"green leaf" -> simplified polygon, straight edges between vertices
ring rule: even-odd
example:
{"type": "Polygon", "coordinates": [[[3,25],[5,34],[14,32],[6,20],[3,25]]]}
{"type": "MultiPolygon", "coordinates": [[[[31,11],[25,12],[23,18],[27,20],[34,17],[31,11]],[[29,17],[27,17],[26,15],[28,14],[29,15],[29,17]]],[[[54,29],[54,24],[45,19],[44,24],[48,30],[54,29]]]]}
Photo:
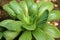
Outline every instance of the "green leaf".
{"type": "Polygon", "coordinates": [[[16,14],[15,13],[8,5],[9,4],[7,4],[3,6],[3,9],[8,12],[8,16],[9,14],[12,18],[16,18],[16,14]]]}
{"type": "Polygon", "coordinates": [[[60,36],[60,31],[57,29],[58,28],[53,25],[47,24],[46,25],[45,24],[43,28],[42,28],[45,33],[46,31],[46,33],[54,38],[59,38],[60,36]]]}
{"type": "Polygon", "coordinates": [[[20,4],[20,6],[24,12],[25,17],[24,15],[23,19],[24,17],[24,21],[26,21],[28,25],[30,23],[29,20],[28,8],[26,2],[24,1],[22,1],[18,4],[20,4]]]}
{"type": "Polygon", "coordinates": [[[31,0],[27,1],[29,0],[24,0],[27,4],[27,5],[29,9],[34,2],[34,0],[31,0]]]}
{"type": "Polygon", "coordinates": [[[0,34],[0,39],[3,37],[3,33],[1,31],[0,34]]]}
{"type": "Polygon", "coordinates": [[[24,12],[25,13],[25,17],[26,16],[30,15],[28,13],[28,9],[27,5],[25,1],[22,1],[18,4],[20,4],[20,6],[24,12]]]}
{"type": "Polygon", "coordinates": [[[46,37],[44,32],[39,28],[35,29],[37,30],[32,31],[33,36],[37,39],[35,40],[46,40],[46,37]]]}
{"type": "Polygon", "coordinates": [[[12,1],[9,3],[10,9],[11,7],[13,11],[14,9],[15,14],[16,12],[17,17],[19,20],[23,20],[24,15],[25,16],[23,11],[21,7],[20,7],[18,2],[16,1],[12,1]]]}
{"type": "Polygon", "coordinates": [[[34,5],[33,3],[29,9],[29,14],[31,18],[30,19],[31,23],[35,23],[36,19],[37,19],[38,9],[37,4],[35,2],[34,5]]]}
{"type": "Polygon", "coordinates": [[[45,10],[49,10],[49,13],[53,8],[53,4],[50,2],[43,2],[42,4],[41,2],[41,7],[39,7],[39,11],[38,13],[39,17],[42,13],[44,13],[45,10]]]}
{"type": "Polygon", "coordinates": [[[6,31],[3,33],[3,37],[4,36],[6,40],[11,40],[15,39],[18,35],[19,33],[18,32],[6,31]]]}
{"type": "Polygon", "coordinates": [[[38,18],[37,23],[38,28],[39,26],[45,24],[47,21],[49,13],[47,9],[45,12],[41,14],[42,15],[38,18]]]}
{"type": "Polygon", "coordinates": [[[4,28],[3,30],[3,27],[0,26],[0,32],[3,32],[4,28]]]}
{"type": "Polygon", "coordinates": [[[34,17],[33,18],[37,16],[38,10],[37,4],[31,4],[33,5],[29,8],[29,12],[30,16],[34,17]]]}
{"type": "Polygon", "coordinates": [[[37,40],[56,40],[54,38],[47,34],[39,28],[34,31],[32,31],[33,35],[36,39],[37,40]]]}
{"type": "Polygon", "coordinates": [[[54,10],[50,12],[48,19],[48,21],[59,20],[60,18],[60,11],[58,10],[54,10]]]}
{"type": "Polygon", "coordinates": [[[36,28],[36,23],[34,24],[28,25],[24,23],[22,25],[24,26],[22,27],[28,30],[35,30],[36,28]]]}
{"type": "Polygon", "coordinates": [[[44,32],[46,37],[46,40],[55,40],[53,37],[44,32]]]}
{"type": "Polygon", "coordinates": [[[41,6],[43,2],[44,4],[44,1],[40,1],[36,3],[39,9],[41,6]]]}
{"type": "Polygon", "coordinates": [[[21,22],[19,21],[9,20],[5,20],[1,22],[0,25],[1,26],[2,26],[8,29],[8,30],[17,31],[21,31],[21,22]]]}
{"type": "Polygon", "coordinates": [[[23,33],[19,38],[19,40],[32,40],[32,38],[31,31],[27,31],[23,32],[23,33]]]}

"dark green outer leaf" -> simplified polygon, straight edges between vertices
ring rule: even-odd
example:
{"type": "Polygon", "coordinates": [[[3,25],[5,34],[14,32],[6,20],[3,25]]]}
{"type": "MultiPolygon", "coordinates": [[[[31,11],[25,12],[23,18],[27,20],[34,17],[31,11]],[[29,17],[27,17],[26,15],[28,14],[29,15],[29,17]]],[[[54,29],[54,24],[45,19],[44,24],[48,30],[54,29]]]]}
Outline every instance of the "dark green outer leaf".
{"type": "Polygon", "coordinates": [[[44,2],[42,1],[40,8],[39,6],[39,11],[38,13],[39,17],[42,13],[44,13],[45,10],[48,10],[50,12],[53,8],[53,4],[50,2],[44,2]]]}
{"type": "Polygon", "coordinates": [[[3,32],[4,28],[3,30],[3,27],[0,26],[0,32],[3,32]]]}
{"type": "Polygon", "coordinates": [[[47,9],[43,14],[42,12],[42,15],[38,18],[37,23],[38,28],[39,26],[45,24],[47,21],[49,13],[47,9]]]}
{"type": "Polygon", "coordinates": [[[31,31],[27,31],[23,32],[23,33],[19,38],[19,40],[32,40],[32,38],[31,31]]]}
{"type": "Polygon", "coordinates": [[[0,34],[0,39],[3,37],[3,33],[1,31],[0,34]]]}

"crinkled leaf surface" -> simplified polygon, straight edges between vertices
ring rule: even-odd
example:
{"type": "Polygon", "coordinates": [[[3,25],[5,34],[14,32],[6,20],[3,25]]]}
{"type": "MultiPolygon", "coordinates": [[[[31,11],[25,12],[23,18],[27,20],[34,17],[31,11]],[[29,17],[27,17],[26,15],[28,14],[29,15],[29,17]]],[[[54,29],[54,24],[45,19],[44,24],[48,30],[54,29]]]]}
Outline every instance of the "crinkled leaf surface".
{"type": "Polygon", "coordinates": [[[46,33],[54,38],[59,38],[60,36],[60,31],[57,29],[58,28],[53,25],[47,24],[45,25],[44,25],[43,29],[46,33]]]}
{"type": "Polygon", "coordinates": [[[41,14],[42,15],[38,18],[37,22],[38,20],[37,25],[38,26],[45,24],[47,21],[49,13],[47,9],[45,12],[41,14]]]}
{"type": "Polygon", "coordinates": [[[3,33],[3,35],[6,39],[7,40],[14,40],[12,39],[16,38],[16,35],[17,37],[19,33],[18,32],[6,31],[3,33]]]}
{"type": "Polygon", "coordinates": [[[31,31],[27,31],[23,32],[23,33],[19,38],[19,40],[32,40],[32,38],[31,31]]]}
{"type": "Polygon", "coordinates": [[[35,40],[54,40],[54,38],[47,34],[39,28],[34,31],[32,31],[33,36],[37,39],[35,40]]]}
{"type": "Polygon", "coordinates": [[[58,10],[54,10],[49,13],[48,21],[59,20],[60,18],[60,11],[58,10]]]}
{"type": "Polygon", "coordinates": [[[16,12],[17,17],[19,20],[23,20],[24,15],[25,16],[23,11],[21,7],[20,7],[18,2],[14,1],[12,1],[9,3],[10,9],[11,7],[13,11],[14,9],[15,14],[16,12]]]}
{"type": "Polygon", "coordinates": [[[33,36],[37,39],[35,40],[46,40],[46,37],[44,32],[39,28],[33,31],[32,32],[33,36]]]}
{"type": "Polygon", "coordinates": [[[8,30],[17,31],[21,31],[21,22],[19,21],[9,20],[5,20],[1,22],[0,25],[1,26],[7,28],[8,30]]]}
{"type": "Polygon", "coordinates": [[[8,16],[9,14],[12,18],[16,18],[16,14],[14,12],[8,5],[9,4],[7,4],[3,6],[3,9],[8,12],[8,16]]]}

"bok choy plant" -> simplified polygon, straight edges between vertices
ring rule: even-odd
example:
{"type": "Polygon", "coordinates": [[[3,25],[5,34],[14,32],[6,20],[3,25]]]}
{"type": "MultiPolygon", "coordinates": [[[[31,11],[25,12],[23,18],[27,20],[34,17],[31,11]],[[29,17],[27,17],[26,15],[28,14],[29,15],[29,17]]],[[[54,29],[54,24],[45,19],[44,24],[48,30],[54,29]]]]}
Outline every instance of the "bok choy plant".
{"type": "MultiPolygon", "coordinates": [[[[6,28],[7,30],[4,31],[0,31],[0,40],[3,36],[6,40],[15,40],[15,38],[17,38],[17,40],[56,40],[54,38],[59,38],[60,37],[60,30],[58,30],[58,28],[54,25],[49,24],[46,22],[53,21],[53,20],[59,20],[60,19],[60,11],[59,10],[53,10],[54,6],[51,2],[44,2],[44,1],[34,2],[34,0],[22,0],[23,1],[17,2],[17,1],[11,1],[10,3],[4,5],[3,8],[7,12],[7,14],[11,16],[11,18],[13,18],[13,19],[7,19],[0,22],[0,28],[2,27],[2,29],[4,28],[6,28]],[[17,20],[15,20],[16,18],[17,20]],[[13,19],[14,19],[14,20],[13,19]],[[18,37],[18,38],[17,37],[18,37]]],[[[0,30],[2,30],[0,29],[0,30]]]]}

